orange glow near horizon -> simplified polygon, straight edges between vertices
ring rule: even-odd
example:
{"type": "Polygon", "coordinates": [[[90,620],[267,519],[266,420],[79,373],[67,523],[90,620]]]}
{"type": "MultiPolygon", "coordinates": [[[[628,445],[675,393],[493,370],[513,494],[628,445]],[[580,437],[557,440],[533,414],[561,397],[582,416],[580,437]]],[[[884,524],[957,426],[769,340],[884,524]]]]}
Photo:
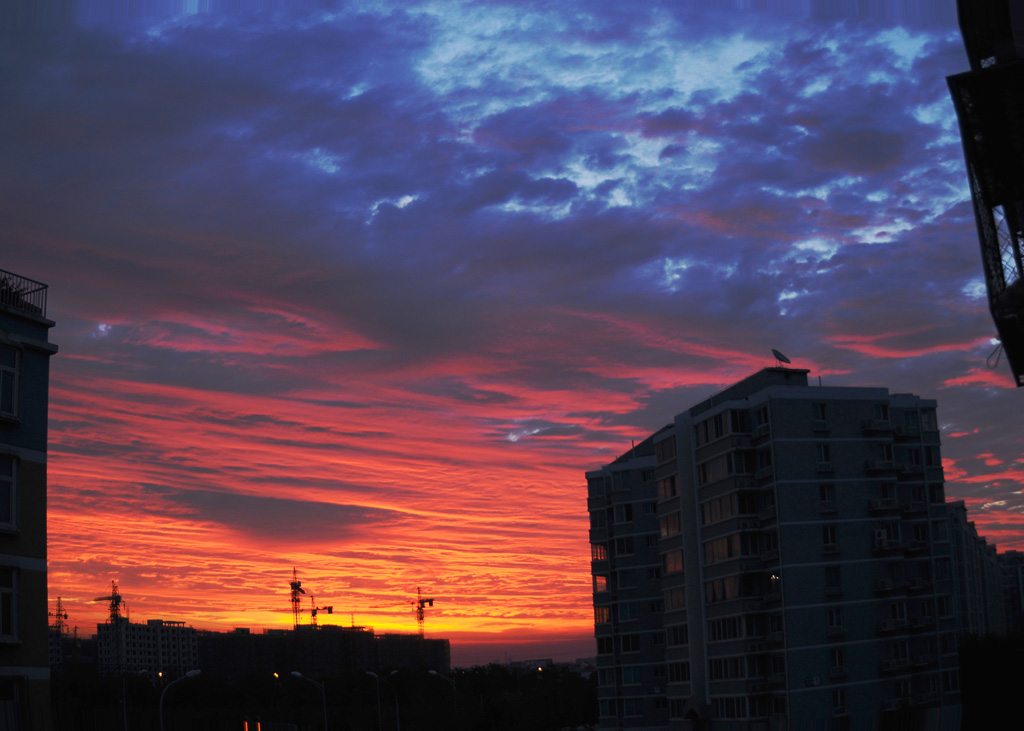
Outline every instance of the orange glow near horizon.
{"type": "Polygon", "coordinates": [[[504,406],[469,407],[438,420],[438,397],[426,395],[396,415],[388,385],[361,383],[340,397],[360,402],[348,409],[324,404],[325,395],[299,394],[277,399],[99,378],[66,381],[57,362],[51,390],[50,515],[50,592],[62,597],[72,623],[88,631],[106,618],[106,604],[92,601],[115,579],[133,618],[184,620],[203,629],[290,627],[288,583],[294,565],[308,594],[336,609],[320,622],[372,626],[376,631],[414,632],[417,628],[410,602],[418,586],[438,601],[427,612],[427,636],[527,638],[592,632],[587,524],[583,470],[609,460],[630,438],[609,428],[607,444],[580,445],[558,440],[548,443],[507,438],[527,415],[536,416],[541,398],[548,417],[583,407],[577,394],[520,392],[504,406]]]}

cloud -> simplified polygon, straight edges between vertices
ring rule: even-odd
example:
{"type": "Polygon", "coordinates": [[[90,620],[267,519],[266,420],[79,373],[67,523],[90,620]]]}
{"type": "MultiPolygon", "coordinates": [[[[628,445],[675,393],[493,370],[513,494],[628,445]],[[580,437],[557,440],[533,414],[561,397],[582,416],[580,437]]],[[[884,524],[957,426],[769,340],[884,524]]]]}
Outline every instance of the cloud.
{"type": "Polygon", "coordinates": [[[961,148],[943,77],[967,68],[950,9],[916,14],[906,6],[841,13],[830,3],[811,3],[809,12],[710,10],[695,3],[551,5],[466,2],[444,6],[393,4],[244,17],[225,11],[115,22],[92,17],[58,32],[6,36],[0,72],[0,136],[17,142],[0,150],[0,208],[7,238],[3,267],[49,283],[55,342],[51,402],[51,582],[83,620],[103,613],[89,602],[121,569],[138,612],[234,627],[243,595],[262,608],[253,622],[288,623],[280,592],[295,564],[378,626],[406,627],[409,616],[369,610],[429,579],[446,593],[437,626],[479,639],[480,633],[584,632],[591,624],[582,476],[694,403],[773,361],[773,346],[832,385],[880,385],[939,399],[948,494],[991,504],[979,522],[1016,541],[1018,421],[1005,369],[983,370],[994,330],[982,299],[967,294],[980,269],[961,148]],[[194,583],[232,587],[202,606],[186,598],[194,583]],[[532,619],[507,608],[513,600],[534,607],[532,619]]]}

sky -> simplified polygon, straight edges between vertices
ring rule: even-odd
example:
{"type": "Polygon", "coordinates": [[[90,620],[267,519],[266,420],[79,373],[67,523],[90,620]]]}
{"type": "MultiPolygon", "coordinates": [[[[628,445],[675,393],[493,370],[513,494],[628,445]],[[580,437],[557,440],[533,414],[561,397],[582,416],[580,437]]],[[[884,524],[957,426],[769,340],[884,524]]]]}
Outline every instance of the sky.
{"type": "Polygon", "coordinates": [[[413,633],[416,588],[436,600],[426,613],[426,635],[451,638],[455,664],[539,656],[567,659],[594,654],[584,472],[605,464],[689,406],[765,366],[776,347],[826,385],[882,386],[938,400],[948,498],[964,500],[980,531],[1002,549],[1024,549],[1024,460],[1017,393],[1005,362],[987,368],[994,341],[959,136],[944,77],[968,69],[952,3],[574,2],[159,3],[81,3],[49,15],[8,13],[0,22],[0,268],[48,283],[52,341],[49,453],[49,593],[86,634],[105,618],[111,581],[117,581],[132,618],[181,620],[205,629],[289,627],[292,568],[316,603],[335,607],[323,622],[413,633]]]}

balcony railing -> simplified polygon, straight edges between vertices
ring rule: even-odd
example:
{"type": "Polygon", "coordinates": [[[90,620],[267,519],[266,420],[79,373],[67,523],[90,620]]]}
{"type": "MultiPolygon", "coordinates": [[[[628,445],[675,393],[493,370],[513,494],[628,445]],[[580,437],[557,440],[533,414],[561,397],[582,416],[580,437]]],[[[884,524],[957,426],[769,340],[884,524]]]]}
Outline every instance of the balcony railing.
{"type": "Polygon", "coordinates": [[[33,314],[45,317],[46,313],[47,285],[15,274],[4,270],[0,270],[0,304],[33,314]]]}

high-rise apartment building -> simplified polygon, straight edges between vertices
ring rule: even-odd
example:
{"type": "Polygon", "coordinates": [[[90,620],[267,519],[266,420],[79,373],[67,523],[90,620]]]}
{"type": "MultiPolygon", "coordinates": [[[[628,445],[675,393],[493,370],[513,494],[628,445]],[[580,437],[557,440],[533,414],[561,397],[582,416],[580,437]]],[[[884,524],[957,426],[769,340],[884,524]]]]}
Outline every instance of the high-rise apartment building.
{"type": "Polygon", "coordinates": [[[47,286],[0,269],[0,728],[49,729],[49,663],[47,613],[46,531],[46,472],[49,358],[58,349],[48,341],[48,331],[55,323],[46,318],[47,286]]]}
{"type": "Polygon", "coordinates": [[[958,728],[960,703],[957,669],[957,602],[950,522],[945,502],[935,402],[881,388],[811,387],[805,370],[768,367],[678,415],[673,422],[601,470],[588,473],[601,728],[877,728],[886,713],[931,728],[958,728]]]}

